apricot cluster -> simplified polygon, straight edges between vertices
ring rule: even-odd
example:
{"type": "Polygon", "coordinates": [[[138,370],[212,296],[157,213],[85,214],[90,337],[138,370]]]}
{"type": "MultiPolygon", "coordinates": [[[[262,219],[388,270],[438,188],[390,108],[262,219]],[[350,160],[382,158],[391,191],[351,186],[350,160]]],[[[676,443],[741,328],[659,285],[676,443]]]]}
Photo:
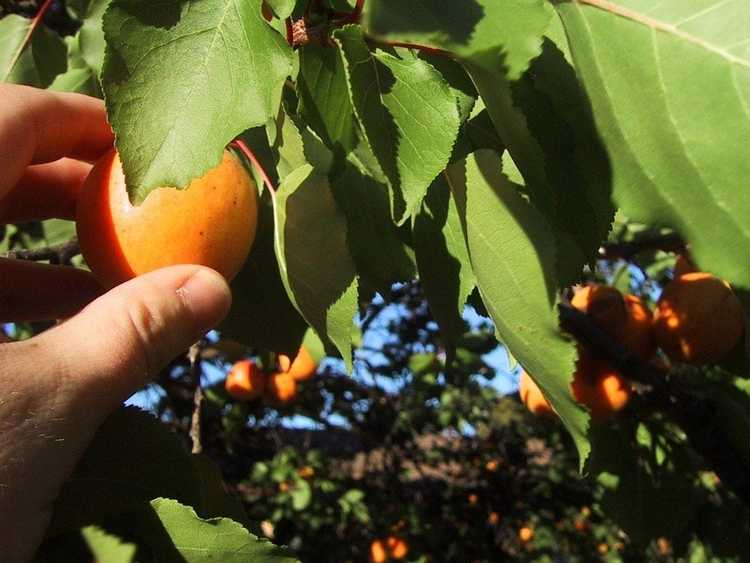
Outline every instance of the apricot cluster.
{"type": "Polygon", "coordinates": [[[377,539],[372,542],[370,548],[370,563],[385,563],[392,560],[401,560],[405,558],[409,551],[409,546],[405,539],[395,536],[390,536],[384,539],[377,539]]]}
{"type": "Polygon", "coordinates": [[[269,405],[282,406],[291,403],[297,395],[297,382],[312,378],[317,370],[317,364],[310,354],[306,347],[302,346],[294,359],[282,354],[278,356],[278,370],[268,373],[259,368],[253,360],[243,360],[235,363],[227,376],[225,383],[225,388],[229,395],[239,401],[246,402],[261,398],[269,405]]]}
{"type": "MultiPolygon", "coordinates": [[[[637,296],[621,294],[616,288],[599,285],[590,285],[576,290],[570,304],[584,313],[602,330],[645,361],[652,359],[658,347],[672,361],[699,365],[716,364],[726,359],[737,346],[744,333],[744,313],[740,302],[728,283],[706,272],[698,272],[687,256],[680,256],[676,262],[673,280],[665,285],[654,315],[637,296]]],[[[621,374],[606,362],[593,357],[579,344],[576,369],[571,386],[571,394],[580,403],[587,407],[593,420],[603,420],[623,409],[630,398],[630,387],[621,374]]],[[[554,413],[550,404],[530,375],[524,371],[521,375],[519,389],[521,400],[532,413],[543,415],[554,413]]]]}
{"type": "MultiPolygon", "coordinates": [[[[571,301],[571,305],[586,315],[603,331],[646,360],[655,354],[656,346],[652,331],[652,313],[637,296],[623,294],[613,287],[598,285],[591,285],[577,289],[571,301]]],[[[576,369],[571,387],[571,393],[578,402],[587,407],[593,420],[604,420],[625,407],[630,398],[630,388],[620,373],[605,362],[591,357],[585,349],[579,345],[576,369]]],[[[550,414],[554,412],[551,406],[529,374],[522,372],[520,386],[521,399],[534,414],[550,414]]]]}

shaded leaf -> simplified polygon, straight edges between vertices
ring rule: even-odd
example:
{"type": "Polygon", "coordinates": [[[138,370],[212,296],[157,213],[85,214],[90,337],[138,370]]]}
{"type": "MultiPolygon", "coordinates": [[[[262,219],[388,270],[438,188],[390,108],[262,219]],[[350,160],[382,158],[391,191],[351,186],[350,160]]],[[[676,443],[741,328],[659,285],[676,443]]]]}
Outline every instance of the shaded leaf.
{"type": "Polygon", "coordinates": [[[67,65],[67,48],[62,39],[55,33],[43,25],[38,25],[29,42],[25,43],[33,20],[12,14],[0,19],[0,82],[8,82],[44,88],[50,85],[56,76],[66,71],[67,65]]]}
{"type": "Polygon", "coordinates": [[[418,214],[414,218],[413,233],[415,252],[421,284],[433,315],[439,326],[444,339],[455,345],[458,339],[468,328],[462,316],[464,306],[476,283],[473,272],[458,210],[452,197],[446,176],[442,173],[433,183],[418,214]]]}
{"type": "Polygon", "coordinates": [[[431,182],[447,164],[459,130],[460,119],[456,97],[440,74],[429,64],[408,51],[388,52],[381,50],[370,52],[359,26],[348,26],[335,32],[333,36],[341,48],[349,84],[349,91],[356,116],[368,145],[375,156],[391,190],[391,214],[400,225],[417,210],[431,182]]]}
{"type": "Polygon", "coordinates": [[[544,391],[573,437],[583,464],[591,448],[586,437],[588,416],[572,398],[570,388],[576,354],[574,345],[564,338],[559,331],[557,312],[557,281],[554,276],[555,245],[553,232],[544,217],[521,197],[514,186],[502,175],[500,156],[490,150],[477,151],[465,161],[451,166],[446,173],[460,214],[472,266],[480,293],[494,323],[498,337],[509,349],[544,391]]]}
{"type": "Polygon", "coordinates": [[[131,563],[134,559],[136,551],[136,546],[132,544],[124,542],[115,536],[109,534],[99,528],[93,526],[89,526],[80,531],[95,561],[102,563],[131,563]]]}
{"type": "Polygon", "coordinates": [[[302,315],[324,341],[328,339],[337,347],[349,370],[352,362],[351,330],[357,309],[357,282],[355,265],[348,248],[346,219],[337,205],[326,177],[318,173],[309,165],[305,165],[288,175],[279,188],[274,207],[276,222],[276,253],[283,282],[288,294],[302,315]]]}

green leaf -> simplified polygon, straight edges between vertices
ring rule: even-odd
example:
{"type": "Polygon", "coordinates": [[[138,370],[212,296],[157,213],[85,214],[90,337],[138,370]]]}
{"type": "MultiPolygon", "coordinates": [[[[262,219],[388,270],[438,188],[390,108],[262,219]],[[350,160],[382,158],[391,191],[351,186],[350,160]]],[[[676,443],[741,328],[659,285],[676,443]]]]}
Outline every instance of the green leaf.
{"type": "Polygon", "coordinates": [[[109,534],[94,526],[88,526],[81,531],[83,538],[91,552],[95,561],[102,563],[130,563],[135,560],[136,546],[130,543],[126,543],[115,536],[109,534]]]}
{"type": "Polygon", "coordinates": [[[80,50],[81,57],[92,70],[97,78],[101,72],[104,61],[106,44],[102,24],[104,14],[108,7],[111,0],[90,0],[79,14],[82,24],[76,36],[77,43],[80,50]]]}
{"type": "Polygon", "coordinates": [[[198,474],[201,481],[200,491],[201,497],[199,505],[195,509],[203,518],[214,517],[227,517],[244,525],[248,525],[248,517],[239,499],[231,495],[227,490],[222,478],[221,471],[214,461],[204,454],[191,455],[191,460],[198,474]]]}
{"type": "Polygon", "coordinates": [[[473,269],[482,298],[494,322],[497,334],[542,389],[571,433],[579,451],[581,463],[587,458],[590,447],[586,436],[588,416],[572,398],[570,390],[576,354],[574,345],[563,337],[558,328],[557,303],[557,281],[554,276],[555,246],[553,231],[543,216],[523,199],[501,171],[501,158],[493,151],[483,150],[477,152],[466,160],[451,166],[446,173],[459,211],[473,269]]]}
{"type": "Polygon", "coordinates": [[[204,563],[220,561],[224,563],[245,563],[249,561],[261,563],[293,563],[295,559],[287,555],[285,551],[273,545],[267,540],[256,537],[241,525],[227,518],[217,518],[206,520],[199,518],[191,507],[183,505],[174,500],[162,498],[151,501],[152,512],[160,524],[151,527],[152,536],[147,541],[154,552],[154,560],[163,563],[204,563]]]}
{"type": "Polygon", "coordinates": [[[405,42],[448,51],[465,60],[481,57],[492,58],[498,67],[504,67],[510,78],[516,78],[526,70],[529,60],[538,53],[541,36],[550,19],[551,11],[547,3],[541,0],[463,0],[459,2],[448,0],[422,0],[418,2],[405,2],[401,0],[368,0],[363,22],[368,33],[393,41],[405,42]]]}
{"type": "Polygon", "coordinates": [[[267,25],[260,12],[260,0],[202,0],[187,2],[140,0],[114,0],[105,14],[104,23],[107,51],[102,77],[110,120],[115,131],[131,198],[138,204],[153,189],[160,186],[184,186],[219,163],[224,147],[235,137],[250,127],[263,125],[277,114],[283,83],[292,70],[292,51],[281,35],[267,25]]]}
{"type": "Polygon", "coordinates": [[[309,165],[304,165],[289,175],[279,187],[274,207],[276,222],[276,253],[283,281],[288,294],[302,315],[324,341],[329,339],[340,352],[349,370],[352,364],[351,329],[357,309],[357,282],[355,264],[348,247],[346,218],[337,205],[326,177],[318,173],[309,165]]]}
{"type": "Polygon", "coordinates": [[[170,496],[197,507],[201,493],[199,477],[184,446],[156,418],[138,409],[130,407],[119,410],[104,423],[70,478],[65,482],[55,503],[48,536],[52,536],[100,521],[107,517],[142,507],[146,503],[157,496],[170,496]]]}
{"type": "Polygon", "coordinates": [[[64,42],[58,35],[43,25],[39,25],[33,33],[30,42],[26,43],[27,37],[31,28],[32,20],[12,14],[0,19],[0,82],[8,82],[44,88],[50,85],[58,74],[65,72],[67,65],[66,58],[67,50],[64,42]]]}
{"type": "Polygon", "coordinates": [[[77,38],[66,37],[65,41],[68,51],[68,57],[67,70],[56,76],[54,80],[48,87],[49,90],[55,91],[80,93],[101,98],[103,97],[99,83],[97,73],[86,63],[81,54],[77,38]]]}
{"type": "Polygon", "coordinates": [[[566,60],[563,52],[549,39],[544,40],[542,53],[532,62],[528,71],[518,81],[509,81],[500,68],[491,70],[489,65],[467,63],[468,68],[487,106],[488,111],[509,153],[523,176],[526,190],[533,204],[548,220],[556,233],[557,247],[556,267],[561,285],[569,285],[579,280],[582,266],[594,260],[601,241],[606,238],[614,215],[614,210],[610,200],[610,172],[606,153],[598,137],[589,105],[574,70],[566,60]]]}
{"type": "Polygon", "coordinates": [[[276,17],[280,19],[285,19],[291,16],[296,4],[296,0],[266,0],[266,2],[273,12],[276,17]]]}
{"type": "Polygon", "coordinates": [[[413,233],[415,252],[420,280],[432,313],[436,320],[446,341],[455,344],[460,336],[468,329],[462,317],[463,310],[469,295],[473,290],[476,284],[458,210],[445,174],[441,174],[433,183],[419,212],[414,218],[413,233]]]}
{"type": "Polygon", "coordinates": [[[219,327],[221,333],[245,344],[289,355],[296,353],[307,328],[307,324],[288,297],[281,278],[274,248],[274,218],[270,195],[267,189],[259,201],[258,227],[252,250],[242,270],[232,282],[233,303],[229,315],[219,327]]]}
{"type": "Polygon", "coordinates": [[[669,226],[680,232],[690,243],[691,253],[699,266],[746,289],[750,288],[750,197],[747,187],[750,165],[746,149],[750,126],[750,27],[741,24],[750,20],[750,2],[709,0],[694,2],[647,0],[588,0],[584,2],[562,2],[556,6],[563,20],[577,69],[593,105],[596,123],[611,160],[614,198],[628,218],[650,224],[669,226]]]}
{"type": "Polygon", "coordinates": [[[391,214],[400,225],[417,210],[431,182],[447,164],[459,131],[460,119],[457,100],[453,91],[435,68],[406,50],[370,52],[360,27],[348,26],[335,32],[333,36],[341,48],[349,84],[349,91],[356,116],[368,145],[375,156],[391,190],[391,214]]]}
{"type": "Polygon", "coordinates": [[[309,45],[300,51],[300,70],[297,83],[297,89],[300,99],[300,113],[310,126],[332,150],[347,152],[356,145],[355,125],[343,62],[337,49],[325,46],[309,45]]]}
{"type": "Polygon", "coordinates": [[[292,503],[293,509],[297,511],[305,510],[310,504],[312,497],[312,491],[309,483],[303,480],[299,480],[294,483],[291,493],[292,503]]]}
{"type": "Polygon", "coordinates": [[[415,267],[413,254],[401,238],[399,231],[390,218],[388,194],[386,186],[365,173],[357,154],[352,153],[337,174],[330,176],[331,188],[338,204],[346,216],[348,228],[348,243],[363,285],[386,293],[394,282],[414,279],[415,267]]]}

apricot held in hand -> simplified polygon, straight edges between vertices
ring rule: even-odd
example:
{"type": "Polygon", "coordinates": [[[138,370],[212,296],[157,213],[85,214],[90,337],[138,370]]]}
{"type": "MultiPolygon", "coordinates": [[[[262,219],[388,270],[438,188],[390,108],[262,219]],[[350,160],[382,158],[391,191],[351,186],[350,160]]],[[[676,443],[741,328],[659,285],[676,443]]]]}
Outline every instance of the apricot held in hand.
{"type": "Polygon", "coordinates": [[[167,187],[160,187],[151,192],[139,206],[133,206],[128,197],[121,162],[116,151],[112,150],[98,161],[87,178],[81,192],[76,214],[77,230],[83,256],[97,279],[108,289],[136,276],[162,267],[179,264],[201,264],[215,269],[229,281],[238,273],[247,258],[255,236],[257,221],[257,191],[253,181],[238,159],[226,150],[221,163],[202,177],[194,180],[183,190],[167,187]]]}
{"type": "Polygon", "coordinates": [[[710,274],[702,272],[687,273],[667,284],[658,303],[654,321],[654,330],[657,343],[671,360],[694,364],[715,364],[724,360],[737,344],[743,334],[744,326],[744,317],[742,307],[739,300],[726,282],[710,274]]]}

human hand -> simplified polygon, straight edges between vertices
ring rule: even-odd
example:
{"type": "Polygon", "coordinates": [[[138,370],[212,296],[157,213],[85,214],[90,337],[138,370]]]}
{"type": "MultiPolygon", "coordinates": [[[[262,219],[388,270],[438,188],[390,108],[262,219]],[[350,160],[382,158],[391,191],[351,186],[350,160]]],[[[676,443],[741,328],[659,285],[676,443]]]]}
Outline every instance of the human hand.
{"type": "MultiPolygon", "coordinates": [[[[104,418],[169,362],[218,323],[227,312],[232,298],[224,278],[212,270],[198,266],[176,266],[152,272],[104,293],[91,275],[83,270],[0,258],[0,322],[69,318],[55,327],[25,342],[0,343],[0,553],[7,562],[30,560],[44,535],[56,496],[104,418]]],[[[31,88],[0,84],[0,224],[55,217],[73,219],[77,193],[94,160],[112,146],[113,139],[101,101],[79,95],[52,93],[31,88]]]]}

